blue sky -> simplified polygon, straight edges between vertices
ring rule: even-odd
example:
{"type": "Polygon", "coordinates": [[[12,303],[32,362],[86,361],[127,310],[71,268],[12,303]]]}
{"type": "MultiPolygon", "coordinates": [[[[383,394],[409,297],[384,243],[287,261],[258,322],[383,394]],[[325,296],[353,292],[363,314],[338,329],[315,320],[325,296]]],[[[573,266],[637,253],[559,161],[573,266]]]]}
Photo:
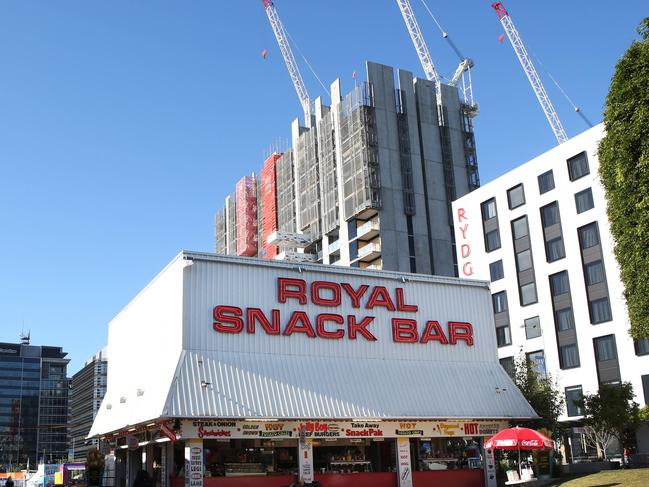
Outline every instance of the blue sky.
{"type": "MultiPolygon", "coordinates": [[[[260,0],[110,0],[3,0],[0,4],[0,230],[0,341],[16,342],[20,329],[31,330],[33,344],[63,345],[72,360],[69,371],[75,373],[86,358],[106,344],[108,321],[181,249],[213,250],[213,215],[241,175],[259,170],[272,143],[289,139],[291,122],[301,111],[260,0]]],[[[502,29],[488,1],[427,2],[460,49],[475,60],[474,93],[481,110],[475,124],[481,178],[484,183],[552,147],[556,142],[509,43],[497,41],[502,29]]],[[[636,36],[635,28],[647,13],[646,0],[626,0],[613,8],[604,0],[538,1],[509,0],[506,5],[527,45],[593,122],[601,121],[603,104],[615,63],[636,36]]],[[[408,69],[421,77],[423,73],[394,0],[275,0],[285,26],[326,85],[340,76],[345,93],[353,86],[352,71],[363,77],[365,59],[408,69]]],[[[450,74],[458,62],[418,0],[411,0],[438,70],[450,74]]],[[[570,136],[587,128],[546,76],[546,87],[570,136]]],[[[311,97],[326,94],[296,52],[311,97]]]]}

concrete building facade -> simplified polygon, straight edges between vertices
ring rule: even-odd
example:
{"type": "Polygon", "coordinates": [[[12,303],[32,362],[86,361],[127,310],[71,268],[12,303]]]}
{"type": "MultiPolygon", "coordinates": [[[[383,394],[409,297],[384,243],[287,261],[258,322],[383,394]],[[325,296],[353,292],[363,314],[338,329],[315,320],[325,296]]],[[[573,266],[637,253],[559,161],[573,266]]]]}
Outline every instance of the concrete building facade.
{"type": "MultiPolygon", "coordinates": [[[[573,400],[598,391],[600,384],[631,381],[639,405],[649,404],[649,341],[635,343],[628,334],[629,322],[606,210],[605,194],[598,176],[597,146],[605,131],[600,124],[522,165],[454,202],[453,206],[460,277],[490,280],[500,361],[506,369],[511,369],[513,360],[521,353],[537,364],[538,370],[557,379],[566,399],[566,410],[560,419],[578,425],[582,413],[573,400]]],[[[584,454],[578,433],[572,442],[574,457],[584,454]]]]}
{"type": "Polygon", "coordinates": [[[98,446],[97,439],[85,440],[89,432],[106,392],[108,362],[105,348],[87,360],[81,370],[74,374],[71,381],[70,398],[70,427],[69,450],[73,457],[74,462],[84,462],[89,448],[98,446]]]}
{"type": "Polygon", "coordinates": [[[68,412],[68,404],[67,353],[60,347],[30,345],[27,335],[20,343],[0,343],[0,467],[9,468],[18,464],[25,466],[28,462],[34,466],[40,461],[52,462],[67,458],[68,412]]]}
{"type": "Polygon", "coordinates": [[[461,103],[456,87],[441,85],[441,105],[437,103],[434,85],[403,70],[394,71],[391,67],[367,62],[367,79],[343,97],[340,79],[331,84],[331,106],[325,105],[320,98],[316,99],[313,119],[303,127],[296,118],[292,125],[292,148],[286,152],[272,154],[265,162],[259,177],[243,179],[215,217],[216,253],[324,263],[357,267],[453,276],[457,275],[450,201],[477,188],[479,183],[470,108],[461,103]],[[251,179],[257,184],[257,205],[253,204],[249,187],[251,179]],[[255,252],[252,245],[234,245],[235,241],[251,243],[256,238],[255,252]]]}

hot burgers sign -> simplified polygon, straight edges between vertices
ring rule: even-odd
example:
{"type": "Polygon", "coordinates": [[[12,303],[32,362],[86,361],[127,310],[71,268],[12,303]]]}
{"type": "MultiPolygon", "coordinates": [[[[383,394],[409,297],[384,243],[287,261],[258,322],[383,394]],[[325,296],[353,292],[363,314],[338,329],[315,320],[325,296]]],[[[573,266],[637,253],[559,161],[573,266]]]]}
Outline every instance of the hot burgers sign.
{"type": "Polygon", "coordinates": [[[389,327],[392,340],[399,343],[427,344],[432,342],[452,346],[462,342],[467,346],[474,346],[473,324],[462,321],[441,322],[433,316],[419,317],[419,305],[409,301],[404,288],[398,287],[391,291],[385,286],[364,284],[354,285],[344,282],[317,280],[309,284],[303,279],[279,277],[276,282],[276,301],[282,308],[263,309],[258,307],[242,307],[224,303],[214,306],[212,327],[215,332],[221,334],[252,334],[261,333],[283,337],[301,335],[316,339],[331,340],[362,340],[370,342],[377,341],[377,327],[389,327]],[[376,320],[376,310],[382,310],[390,316],[388,320],[376,320]],[[310,313],[301,309],[307,305],[322,312],[310,313]],[[351,308],[355,313],[348,313],[351,308]]]}

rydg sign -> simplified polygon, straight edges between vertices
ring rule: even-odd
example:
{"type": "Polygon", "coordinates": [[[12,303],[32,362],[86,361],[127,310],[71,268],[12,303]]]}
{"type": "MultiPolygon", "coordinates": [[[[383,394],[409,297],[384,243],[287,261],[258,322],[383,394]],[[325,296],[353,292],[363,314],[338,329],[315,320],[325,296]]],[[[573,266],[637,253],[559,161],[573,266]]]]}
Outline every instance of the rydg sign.
{"type": "MultiPolygon", "coordinates": [[[[301,334],[311,338],[335,340],[342,339],[376,341],[372,328],[375,324],[375,316],[343,315],[326,311],[311,317],[300,309],[290,312],[288,316],[277,309],[272,309],[269,313],[257,307],[243,308],[221,304],[213,307],[213,329],[219,333],[238,334],[242,333],[255,334],[258,330],[269,335],[286,336],[301,334]]],[[[277,303],[292,303],[303,306],[309,304],[324,308],[336,308],[341,306],[344,300],[355,309],[375,310],[381,308],[394,313],[416,313],[419,308],[417,304],[407,304],[403,288],[396,288],[393,296],[386,287],[363,284],[355,288],[352,284],[327,281],[314,281],[309,285],[305,280],[280,277],[277,281],[277,303]]],[[[469,322],[448,321],[445,331],[439,321],[427,320],[421,328],[416,320],[400,315],[391,319],[392,340],[399,343],[423,343],[435,342],[445,345],[455,345],[462,340],[468,346],[474,346],[473,326],[469,322]]]]}

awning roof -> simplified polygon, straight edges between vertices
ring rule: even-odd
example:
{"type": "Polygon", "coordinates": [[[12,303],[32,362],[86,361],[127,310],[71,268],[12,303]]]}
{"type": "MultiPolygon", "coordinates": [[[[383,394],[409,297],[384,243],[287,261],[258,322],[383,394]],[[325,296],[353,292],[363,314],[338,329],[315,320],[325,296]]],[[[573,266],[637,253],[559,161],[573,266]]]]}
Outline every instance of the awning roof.
{"type": "Polygon", "coordinates": [[[179,417],[266,418],[315,418],[383,418],[387,419],[410,418],[444,419],[449,418],[517,418],[536,417],[535,413],[499,363],[432,362],[420,361],[314,357],[245,353],[206,353],[184,352],[165,407],[165,416],[179,417]]]}

